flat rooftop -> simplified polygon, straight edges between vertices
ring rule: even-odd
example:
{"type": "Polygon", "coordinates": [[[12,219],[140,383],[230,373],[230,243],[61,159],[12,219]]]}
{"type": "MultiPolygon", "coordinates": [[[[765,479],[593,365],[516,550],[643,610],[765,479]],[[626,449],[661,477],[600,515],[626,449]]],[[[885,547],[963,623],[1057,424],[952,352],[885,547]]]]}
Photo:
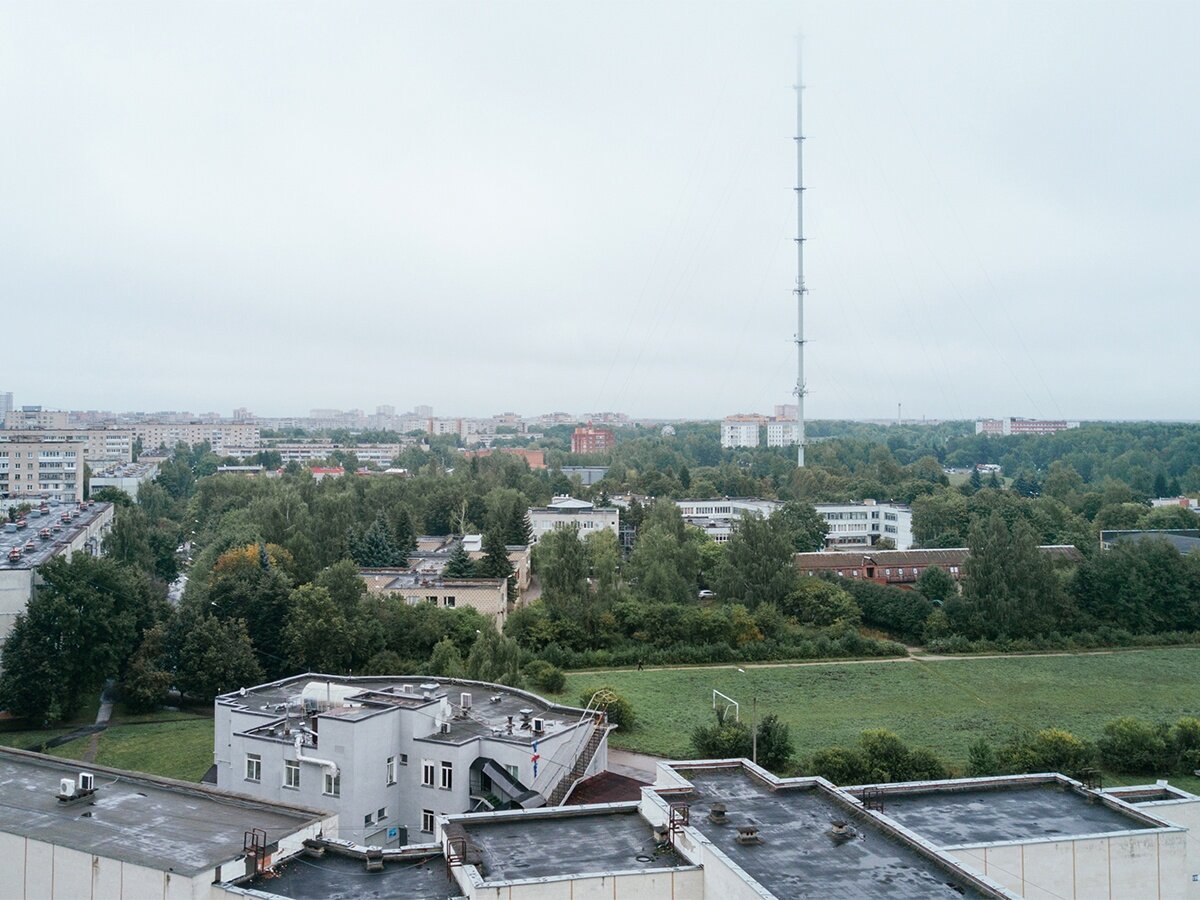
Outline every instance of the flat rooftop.
{"type": "Polygon", "coordinates": [[[682,800],[690,805],[690,824],[766,890],[780,898],[819,897],[829,900],[865,900],[869,898],[976,898],[988,896],[950,864],[928,856],[886,830],[850,802],[843,801],[815,783],[770,787],[738,767],[715,769],[679,770],[679,774],[693,785],[690,794],[670,796],[671,801],[682,800]],[[744,845],[735,840],[739,826],[756,824],[764,843],[744,845]],[[726,804],[728,823],[715,825],[707,817],[714,801],[726,804]],[[829,833],[835,821],[847,823],[854,833],[847,839],[837,839],[829,833]]]}
{"type": "Polygon", "coordinates": [[[217,789],[58,759],[0,747],[0,831],[104,857],[190,876],[242,857],[244,832],[253,828],[265,829],[270,844],[326,817],[318,811],[259,801],[217,789]],[[95,774],[96,792],[88,799],[65,804],[57,799],[60,778],[76,778],[81,770],[95,774]]]}
{"type": "Polygon", "coordinates": [[[1125,810],[1107,805],[1101,799],[1059,781],[1029,784],[996,785],[973,788],[899,790],[884,793],[882,800],[884,814],[938,846],[968,845],[994,842],[1077,836],[1161,827],[1147,822],[1125,810]]]}
{"type": "Polygon", "coordinates": [[[440,852],[425,857],[405,859],[385,859],[383,871],[374,873],[366,871],[365,861],[334,853],[327,852],[321,859],[311,859],[298,855],[276,867],[270,876],[258,876],[239,885],[265,894],[296,900],[361,900],[365,898],[403,898],[407,900],[446,900],[460,896],[461,892],[450,875],[446,861],[440,852]]]}
{"type": "Polygon", "coordinates": [[[278,722],[279,740],[292,740],[282,732],[289,719],[307,718],[304,690],[309,688],[309,701],[319,701],[318,714],[355,722],[396,709],[425,709],[438,707],[425,723],[429,733],[414,735],[420,739],[456,745],[481,737],[524,744],[533,743],[532,718],[543,718],[545,731],[536,736],[540,740],[577,726],[584,710],[553,704],[533,694],[498,685],[454,679],[415,676],[347,677],[308,674],[248,689],[244,695],[237,691],[218,697],[216,702],[263,716],[261,730],[278,722]],[[463,692],[472,695],[472,707],[465,711],[459,706],[463,692]],[[437,730],[435,722],[440,719],[450,725],[447,733],[437,730]]]}
{"type": "Polygon", "coordinates": [[[690,865],[671,851],[657,852],[653,830],[649,823],[632,807],[625,811],[546,816],[524,816],[505,821],[483,823],[460,821],[471,848],[478,852],[481,861],[477,865],[484,880],[490,882],[620,871],[668,868],[690,865]]]}
{"type": "Polygon", "coordinates": [[[49,510],[44,516],[38,509],[39,500],[29,500],[36,507],[24,517],[27,523],[26,527],[9,531],[7,521],[0,528],[0,571],[7,569],[30,569],[38,567],[63,551],[79,534],[109,510],[111,503],[97,502],[80,512],[77,503],[48,500],[49,510]],[[9,563],[8,552],[16,546],[24,552],[19,562],[9,563]],[[50,529],[50,538],[40,538],[40,531],[45,528],[50,529]],[[62,522],[61,516],[69,511],[72,520],[67,523],[62,522]],[[32,549],[25,549],[31,540],[34,545],[32,549]]]}

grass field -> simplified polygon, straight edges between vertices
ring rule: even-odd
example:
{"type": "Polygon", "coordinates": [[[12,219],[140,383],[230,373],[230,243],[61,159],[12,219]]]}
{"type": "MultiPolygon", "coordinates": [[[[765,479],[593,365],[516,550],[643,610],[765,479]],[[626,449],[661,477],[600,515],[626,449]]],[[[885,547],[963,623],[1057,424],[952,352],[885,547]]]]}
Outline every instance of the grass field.
{"type": "MultiPolygon", "coordinates": [[[[96,764],[146,772],[187,781],[198,781],[213,763],[213,723],[211,719],[190,717],[176,721],[120,725],[113,726],[100,734],[96,764]]],[[[47,751],[54,756],[79,760],[87,749],[89,736],[47,751]]]]}
{"type": "MultiPolygon", "coordinates": [[[[1026,657],[794,667],[752,668],[742,675],[734,668],[629,671],[569,675],[564,698],[574,703],[581,691],[608,684],[631,701],[640,724],[631,733],[614,732],[612,746],[664,756],[686,757],[691,753],[689,735],[694,726],[712,721],[712,689],[717,689],[739,701],[743,720],[751,716],[752,698],[757,695],[759,716],[774,712],[787,724],[801,757],[826,746],[853,743],[862,729],[889,728],[913,746],[930,748],[955,767],[964,764],[970,743],[981,736],[1001,741],[1016,729],[1061,727],[1091,741],[1098,737],[1106,721],[1126,714],[1155,721],[1200,714],[1200,649],[1180,648],[1082,656],[1026,657]]],[[[1200,788],[1200,781],[1189,779],[1191,786],[1200,788]]]]}

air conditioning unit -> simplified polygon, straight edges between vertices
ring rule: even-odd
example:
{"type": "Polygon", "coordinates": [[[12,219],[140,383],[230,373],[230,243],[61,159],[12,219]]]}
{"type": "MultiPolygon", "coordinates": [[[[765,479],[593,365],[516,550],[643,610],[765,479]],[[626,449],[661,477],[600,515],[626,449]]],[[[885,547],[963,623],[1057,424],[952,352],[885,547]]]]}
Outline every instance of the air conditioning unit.
{"type": "Polygon", "coordinates": [[[78,777],[78,786],[81,791],[90,791],[94,790],[94,775],[91,773],[81,772],[78,777]]]}
{"type": "Polygon", "coordinates": [[[464,710],[472,708],[472,697],[471,693],[464,692],[460,694],[460,705],[464,710]]]}
{"type": "Polygon", "coordinates": [[[532,729],[534,733],[543,733],[545,724],[544,719],[535,717],[533,720],[532,729]]]}
{"type": "Polygon", "coordinates": [[[70,798],[75,796],[75,783],[73,779],[69,778],[62,778],[60,781],[59,796],[63,798],[70,798]]]}
{"type": "Polygon", "coordinates": [[[451,729],[450,723],[446,722],[441,722],[439,726],[440,733],[445,734],[449,734],[451,729]]]}

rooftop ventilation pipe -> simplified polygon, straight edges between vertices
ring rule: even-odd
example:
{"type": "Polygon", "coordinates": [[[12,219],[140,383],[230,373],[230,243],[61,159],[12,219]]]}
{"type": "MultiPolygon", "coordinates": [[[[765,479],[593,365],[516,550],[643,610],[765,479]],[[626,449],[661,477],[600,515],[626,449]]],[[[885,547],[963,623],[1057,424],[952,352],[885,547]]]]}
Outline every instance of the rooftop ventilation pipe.
{"type": "Polygon", "coordinates": [[[339,767],[334,761],[304,755],[302,748],[303,746],[303,735],[297,734],[294,740],[297,761],[311,763],[321,765],[330,772],[330,774],[336,777],[339,773],[339,767]]]}

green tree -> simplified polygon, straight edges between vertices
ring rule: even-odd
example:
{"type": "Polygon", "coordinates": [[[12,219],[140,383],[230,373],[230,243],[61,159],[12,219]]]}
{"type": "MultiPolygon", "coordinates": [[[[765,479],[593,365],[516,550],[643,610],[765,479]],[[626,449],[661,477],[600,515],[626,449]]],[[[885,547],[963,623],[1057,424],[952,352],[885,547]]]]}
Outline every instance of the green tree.
{"type": "Polygon", "coordinates": [[[816,627],[827,627],[835,625],[848,625],[856,628],[860,622],[862,613],[858,605],[849,593],[833,582],[820,578],[806,578],[800,580],[797,587],[779,606],[782,611],[794,617],[800,624],[816,627]]]}
{"type": "Polygon", "coordinates": [[[1091,745],[1065,730],[1052,728],[1032,733],[1016,733],[1003,747],[997,756],[1004,771],[1014,773],[1059,772],[1073,777],[1095,762],[1095,750],[1091,745]]]}
{"type": "Polygon", "coordinates": [[[1155,726],[1133,717],[1127,716],[1109,722],[1104,726],[1103,733],[1097,744],[1097,749],[1105,768],[1116,772],[1136,774],[1167,774],[1173,765],[1169,729],[1165,726],[1155,726]]]}
{"type": "Polygon", "coordinates": [[[289,599],[289,612],[287,624],[282,635],[283,654],[293,670],[339,674],[347,671],[351,660],[355,641],[354,629],[340,607],[332,598],[328,590],[315,584],[305,584],[293,590],[289,599]]]}
{"type": "Polygon", "coordinates": [[[584,545],[580,540],[577,528],[558,528],[548,532],[539,540],[534,552],[534,564],[542,585],[543,595],[550,599],[582,598],[586,593],[588,563],[584,545]]]}
{"type": "Polygon", "coordinates": [[[980,737],[969,746],[968,757],[967,776],[972,777],[983,777],[999,774],[1002,770],[994,745],[986,738],[980,737]]]}
{"type": "Polygon", "coordinates": [[[579,697],[578,704],[581,708],[588,709],[594,698],[605,712],[608,722],[625,731],[635,730],[637,726],[637,717],[633,706],[624,696],[609,686],[605,685],[582,692],[579,697]]]}
{"type": "Polygon", "coordinates": [[[465,673],[465,665],[461,654],[456,644],[448,637],[442,639],[435,645],[431,654],[427,668],[431,675],[453,678],[463,678],[465,673]]]}
{"type": "Polygon", "coordinates": [[[319,572],[313,583],[326,591],[343,616],[351,621],[358,614],[361,603],[367,592],[366,584],[360,574],[356,565],[351,560],[341,560],[319,572]]]}
{"type": "Polygon", "coordinates": [[[223,621],[241,620],[251,640],[260,666],[268,674],[276,677],[284,672],[280,651],[285,626],[290,616],[292,582],[271,560],[260,544],[261,563],[253,566],[234,566],[216,573],[209,588],[210,612],[223,621]]]}
{"type": "Polygon", "coordinates": [[[476,567],[462,543],[458,542],[454,550],[451,554],[443,571],[443,576],[447,578],[473,578],[476,574],[476,567]]]}
{"type": "Polygon", "coordinates": [[[718,707],[716,723],[705,726],[696,726],[691,735],[691,743],[697,758],[715,759],[750,758],[752,754],[753,737],[749,726],[739,720],[729,718],[718,707]]]}
{"type": "Polygon", "coordinates": [[[475,569],[479,576],[489,578],[502,578],[506,580],[509,601],[515,601],[517,589],[513,565],[508,555],[508,551],[502,535],[498,530],[484,533],[482,544],[483,556],[476,564],[475,569]]]}
{"type": "Polygon", "coordinates": [[[928,566],[921,573],[917,580],[915,587],[920,594],[932,602],[939,604],[943,604],[957,595],[957,585],[952,576],[940,566],[928,566]]]}
{"type": "Polygon", "coordinates": [[[809,552],[819,550],[823,547],[828,528],[827,522],[812,505],[789,500],[777,511],[773,514],[772,519],[779,518],[779,524],[790,534],[792,547],[797,552],[809,552]]]}
{"type": "Polygon", "coordinates": [[[782,522],[755,516],[742,516],[725,546],[724,557],[715,575],[716,590],[723,600],[742,602],[752,606],[761,603],[773,603],[781,607],[797,585],[798,577],[793,560],[793,538],[782,522]]]}
{"type": "Polygon", "coordinates": [[[515,641],[502,635],[492,627],[483,628],[472,645],[465,664],[465,669],[468,679],[498,683],[518,687],[522,686],[520,649],[515,641]]]}
{"type": "Polygon", "coordinates": [[[349,538],[350,555],[359,566],[366,567],[404,567],[407,563],[406,554],[399,549],[392,540],[391,530],[382,511],[364,533],[352,532],[349,538]]]}
{"type": "Polygon", "coordinates": [[[969,556],[966,562],[962,597],[947,604],[946,611],[956,629],[965,634],[993,638],[1002,636],[1023,637],[1044,634],[1069,625],[1066,595],[1048,557],[1039,550],[1032,528],[1026,520],[1020,519],[1010,528],[999,512],[994,512],[985,525],[977,525],[972,531],[969,556]]]}
{"type": "Polygon", "coordinates": [[[789,729],[775,714],[768,714],[757,724],[757,752],[758,764],[775,773],[781,773],[789,768],[795,754],[795,749],[791,741],[789,729]]]}
{"type": "Polygon", "coordinates": [[[160,707],[165,701],[173,680],[173,676],[166,658],[166,630],[161,624],[145,631],[141,644],[133,656],[121,685],[121,699],[132,712],[150,712],[160,707]]]}
{"type": "Polygon", "coordinates": [[[210,699],[222,693],[261,683],[264,675],[257,661],[245,623],[239,619],[222,621],[211,615],[197,619],[180,648],[177,672],[177,684],[182,691],[197,698],[210,699]]]}
{"type": "Polygon", "coordinates": [[[416,531],[407,507],[399,506],[394,513],[392,523],[392,542],[399,554],[408,554],[416,549],[416,531]]]}

